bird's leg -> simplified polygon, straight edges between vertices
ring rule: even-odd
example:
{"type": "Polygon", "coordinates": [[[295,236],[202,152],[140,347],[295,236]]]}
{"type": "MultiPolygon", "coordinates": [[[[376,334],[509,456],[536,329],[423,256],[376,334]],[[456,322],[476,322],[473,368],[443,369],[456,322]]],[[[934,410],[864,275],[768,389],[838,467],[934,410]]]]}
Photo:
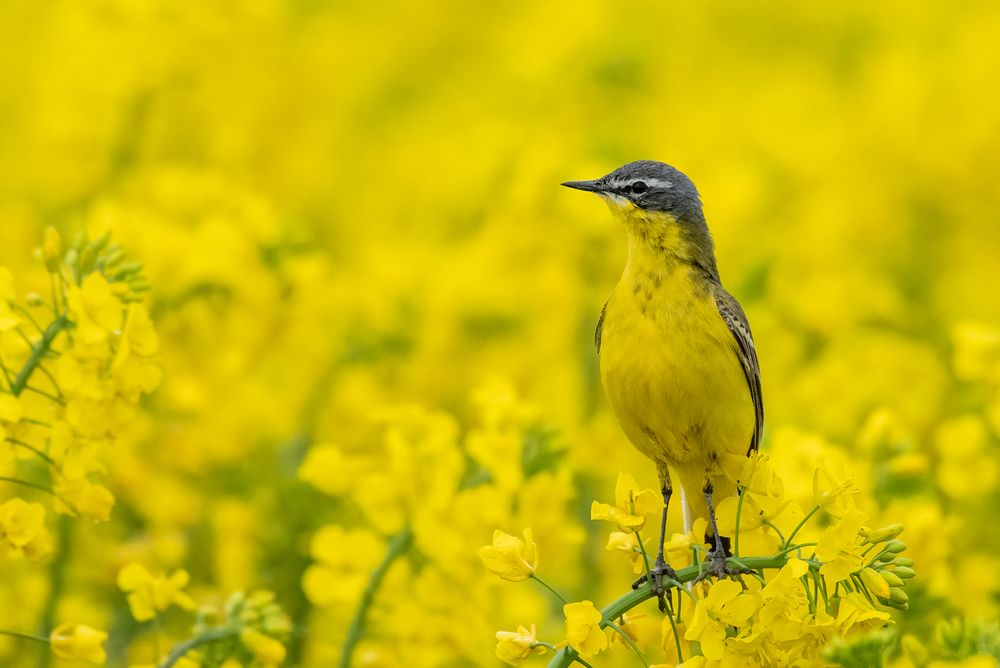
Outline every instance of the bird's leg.
{"type": "MultiPolygon", "coordinates": [[[[657,461],[657,467],[664,507],[662,511],[659,536],[657,557],[652,570],[647,573],[651,581],[651,589],[658,599],[658,606],[661,612],[666,612],[665,589],[663,585],[664,577],[676,580],[676,571],[665,562],[664,551],[667,517],[670,499],[672,495],[672,486],[667,466],[657,461]]],[[[647,575],[643,575],[633,583],[632,588],[636,589],[647,580],[647,575]]]]}
{"type": "Polygon", "coordinates": [[[743,569],[730,567],[727,562],[728,548],[719,532],[712,498],[713,488],[710,478],[706,480],[703,490],[706,499],[711,527],[714,537],[715,548],[709,553],[706,568],[694,581],[698,582],[711,575],[719,579],[748,572],[743,569]]]}

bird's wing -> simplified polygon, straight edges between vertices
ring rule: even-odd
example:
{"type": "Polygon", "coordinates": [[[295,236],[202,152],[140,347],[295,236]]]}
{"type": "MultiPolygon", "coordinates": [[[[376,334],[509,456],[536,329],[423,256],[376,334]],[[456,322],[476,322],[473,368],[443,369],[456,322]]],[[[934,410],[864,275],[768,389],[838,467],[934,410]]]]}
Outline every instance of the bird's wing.
{"type": "Polygon", "coordinates": [[[755,425],[748,452],[758,451],[762,436],[764,421],[764,412],[760,378],[760,368],[748,320],[742,308],[735,298],[720,287],[717,291],[715,297],[718,310],[733,336],[737,345],[736,351],[743,369],[755,410],[755,425]]]}
{"type": "Polygon", "coordinates": [[[607,305],[607,301],[601,311],[598,319],[595,331],[594,340],[595,346],[599,356],[601,347],[601,340],[603,327],[607,305]]]}

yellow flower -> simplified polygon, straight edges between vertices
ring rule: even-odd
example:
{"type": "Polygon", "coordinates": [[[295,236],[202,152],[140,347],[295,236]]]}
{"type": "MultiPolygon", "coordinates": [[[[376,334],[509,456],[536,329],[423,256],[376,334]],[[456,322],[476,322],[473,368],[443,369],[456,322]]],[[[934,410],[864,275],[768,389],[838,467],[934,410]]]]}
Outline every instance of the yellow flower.
{"type": "Polygon", "coordinates": [[[765,454],[755,452],[745,459],[742,470],[737,482],[741,487],[745,487],[747,492],[757,495],[778,498],[783,497],[784,487],[780,477],[776,474],[771,466],[769,457],[765,454]]]}
{"type": "Polygon", "coordinates": [[[157,613],[175,604],[184,609],[191,610],[195,608],[195,602],[181,589],[188,584],[189,577],[186,571],[180,569],[168,577],[162,574],[154,576],[141,564],[131,562],[119,571],[117,582],[120,589],[127,594],[127,598],[133,617],[140,622],[153,619],[157,613]]]}
{"type": "MultiPolygon", "coordinates": [[[[787,536],[802,517],[801,509],[795,504],[781,498],[754,494],[749,492],[743,495],[742,509],[739,516],[741,554],[766,554],[774,552],[782,541],[779,532],[787,536]]],[[[719,503],[716,512],[717,520],[720,532],[723,536],[734,536],[736,529],[736,517],[739,506],[740,497],[732,496],[724,499],[719,503]]]]}
{"type": "Polygon", "coordinates": [[[593,501],[591,508],[591,519],[609,521],[617,523],[621,532],[629,532],[643,529],[648,514],[662,510],[662,497],[651,489],[640,490],[634,478],[626,473],[620,473],[617,480],[615,494],[615,506],[593,501]]]}
{"type": "Polygon", "coordinates": [[[524,540],[497,530],[493,533],[493,545],[480,547],[479,556],[488,572],[508,581],[522,581],[528,579],[536,570],[538,563],[538,556],[537,547],[533,540],[531,529],[527,527],[524,531],[524,540]]]}
{"type": "Polygon", "coordinates": [[[159,384],[162,378],[162,369],[151,358],[157,351],[159,346],[158,337],[145,307],[140,304],[133,304],[129,309],[125,319],[119,344],[112,366],[116,386],[123,394],[136,397],[140,394],[152,392],[159,384]]]}
{"type": "Polygon", "coordinates": [[[328,525],[318,530],[311,540],[310,554],[317,561],[307,569],[302,578],[303,589],[311,602],[318,606],[328,606],[336,604],[347,605],[357,600],[369,578],[372,570],[385,551],[384,541],[370,530],[360,529],[346,530],[338,525],[328,525]]]}
{"type": "Polygon", "coordinates": [[[286,649],[280,641],[254,629],[244,629],[240,634],[240,640],[253,654],[255,659],[264,666],[277,666],[285,659],[286,649]]]}
{"type": "MultiPolygon", "coordinates": [[[[618,626],[626,637],[629,639],[641,650],[645,649],[644,644],[641,639],[641,625],[646,617],[646,613],[636,612],[623,614],[617,621],[618,626]]],[[[621,634],[615,632],[611,634],[611,644],[619,643],[624,647],[629,647],[625,639],[621,634]]]]}
{"type": "Polygon", "coordinates": [[[746,623],[761,605],[761,595],[754,593],[743,593],[742,585],[738,582],[730,580],[719,580],[712,585],[706,597],[697,603],[690,625],[684,636],[688,641],[698,641],[705,657],[711,660],[720,660],[723,655],[728,626],[739,627],[746,623]]]}
{"type": "Polygon", "coordinates": [[[859,533],[867,517],[856,508],[848,511],[832,526],[819,537],[815,550],[817,558],[824,563],[819,572],[834,582],[842,581],[861,569],[863,564],[861,556],[864,540],[859,533]]]}
{"type": "Polygon", "coordinates": [[[793,557],[779,571],[760,593],[764,603],[758,614],[760,625],[767,630],[770,639],[779,642],[795,641],[802,636],[803,618],[808,612],[808,604],[799,579],[806,574],[809,568],[806,562],[793,557]]]}
{"type": "Polygon", "coordinates": [[[847,594],[840,600],[836,623],[838,629],[842,634],[851,631],[867,631],[879,628],[890,622],[890,615],[886,612],[874,609],[868,601],[861,593],[853,592],[847,594]]]}
{"type": "Polygon", "coordinates": [[[692,546],[702,546],[707,549],[708,545],[705,541],[705,534],[707,526],[707,520],[703,518],[698,518],[693,523],[691,531],[686,533],[674,533],[664,545],[665,555],[667,562],[676,569],[684,568],[693,564],[692,546]]]}
{"type": "Polygon", "coordinates": [[[624,532],[614,531],[609,534],[609,538],[606,547],[607,550],[616,550],[624,553],[629,560],[632,566],[633,572],[637,574],[645,572],[645,566],[642,555],[639,549],[639,544],[637,536],[634,532],[624,532]]]}
{"type": "Polygon", "coordinates": [[[608,642],[605,632],[601,629],[600,624],[603,618],[600,611],[596,609],[591,601],[586,600],[581,602],[566,604],[563,608],[565,618],[566,636],[569,645],[585,658],[592,657],[607,648],[608,642]]]}
{"type": "Polygon", "coordinates": [[[108,634],[85,625],[64,624],[55,628],[50,635],[50,642],[52,651],[56,656],[64,659],[82,661],[98,664],[103,664],[106,660],[106,653],[102,644],[107,640],[108,634]]]}
{"type": "Polygon", "coordinates": [[[344,455],[340,448],[327,444],[317,444],[310,448],[298,470],[298,478],[327,494],[336,495],[345,493],[348,489],[350,477],[344,455]]]}
{"type": "Polygon", "coordinates": [[[114,294],[108,281],[98,271],[88,275],[79,286],[71,286],[66,294],[70,315],[76,326],[75,334],[87,345],[105,342],[109,334],[122,325],[122,303],[114,294]]]}
{"type": "Polygon", "coordinates": [[[495,651],[497,657],[502,661],[510,665],[518,666],[532,653],[543,654],[546,650],[545,646],[538,645],[535,625],[531,625],[530,630],[520,625],[515,632],[498,631],[496,637],[498,642],[495,651]]]}
{"type": "Polygon", "coordinates": [[[103,522],[108,520],[115,501],[114,497],[108,489],[101,485],[92,483],[85,479],[74,480],[64,479],[56,482],[54,490],[58,498],[72,514],[77,514],[96,522],[103,522]]]}
{"type": "Polygon", "coordinates": [[[830,472],[828,463],[824,461],[814,470],[813,486],[815,504],[834,517],[840,517],[845,513],[855,508],[854,496],[860,492],[854,485],[853,478],[849,476],[843,479],[839,480],[830,472]]]}
{"type": "Polygon", "coordinates": [[[45,508],[40,504],[31,502],[15,497],[0,505],[0,539],[6,548],[7,556],[11,558],[26,556],[32,559],[39,559],[47,555],[51,550],[51,539],[44,525],[45,517],[45,508]]]}

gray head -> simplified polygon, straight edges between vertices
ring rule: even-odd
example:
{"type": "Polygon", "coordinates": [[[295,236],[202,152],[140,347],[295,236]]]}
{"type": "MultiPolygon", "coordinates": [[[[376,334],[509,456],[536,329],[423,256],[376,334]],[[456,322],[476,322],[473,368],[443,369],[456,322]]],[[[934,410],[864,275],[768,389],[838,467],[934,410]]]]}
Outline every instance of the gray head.
{"type": "Polygon", "coordinates": [[[564,182],[564,186],[597,194],[606,201],[611,209],[625,221],[631,238],[646,246],[680,259],[700,269],[710,280],[718,280],[713,242],[704,217],[698,192],[689,178],[675,168],[658,161],[643,160],[629,163],[596,180],[564,182]]]}
{"type": "Polygon", "coordinates": [[[646,211],[669,214],[681,222],[704,222],[700,198],[696,188],[688,177],[670,165],[652,160],[641,160],[629,163],[598,179],[590,181],[572,181],[561,184],[568,187],[596,193],[610,199],[618,200],[623,204],[629,202],[639,209],[646,211]]]}

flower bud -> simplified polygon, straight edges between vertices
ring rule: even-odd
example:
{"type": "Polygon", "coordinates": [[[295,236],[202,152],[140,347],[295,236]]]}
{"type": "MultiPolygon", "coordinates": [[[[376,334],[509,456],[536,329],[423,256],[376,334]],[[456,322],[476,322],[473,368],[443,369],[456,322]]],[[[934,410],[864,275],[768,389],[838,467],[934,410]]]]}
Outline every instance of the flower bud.
{"type": "Polygon", "coordinates": [[[904,566],[898,566],[893,570],[894,574],[900,578],[907,579],[914,577],[916,575],[915,571],[911,568],[904,566]]]}
{"type": "Polygon", "coordinates": [[[898,587],[890,587],[889,601],[895,603],[908,603],[908,596],[902,588],[898,587]]]}
{"type": "Polygon", "coordinates": [[[896,523],[870,532],[867,536],[865,542],[867,544],[875,544],[887,541],[896,538],[903,530],[903,524],[896,523]]]}
{"type": "Polygon", "coordinates": [[[904,584],[902,580],[896,574],[891,571],[884,570],[884,571],[879,572],[883,578],[890,586],[895,587],[902,587],[904,584]]]}
{"type": "Polygon", "coordinates": [[[865,567],[860,573],[861,580],[870,592],[880,597],[884,598],[890,596],[890,590],[889,585],[892,583],[880,573],[869,567],[865,567]]]}
{"type": "Polygon", "coordinates": [[[908,548],[904,542],[897,540],[891,540],[885,546],[884,550],[892,554],[897,554],[903,552],[908,548]]]}
{"type": "Polygon", "coordinates": [[[50,226],[45,229],[43,238],[42,249],[42,253],[47,271],[50,273],[57,273],[59,270],[59,264],[61,249],[61,239],[59,234],[55,228],[50,226]]]}
{"type": "Polygon", "coordinates": [[[108,639],[108,634],[85,625],[63,624],[52,631],[50,637],[50,643],[52,651],[57,657],[75,661],[85,661],[93,663],[103,664],[106,660],[106,654],[102,644],[108,639]]]}
{"type": "Polygon", "coordinates": [[[25,297],[25,303],[30,307],[36,307],[43,306],[45,302],[44,298],[40,294],[36,292],[30,292],[25,297]]]}

